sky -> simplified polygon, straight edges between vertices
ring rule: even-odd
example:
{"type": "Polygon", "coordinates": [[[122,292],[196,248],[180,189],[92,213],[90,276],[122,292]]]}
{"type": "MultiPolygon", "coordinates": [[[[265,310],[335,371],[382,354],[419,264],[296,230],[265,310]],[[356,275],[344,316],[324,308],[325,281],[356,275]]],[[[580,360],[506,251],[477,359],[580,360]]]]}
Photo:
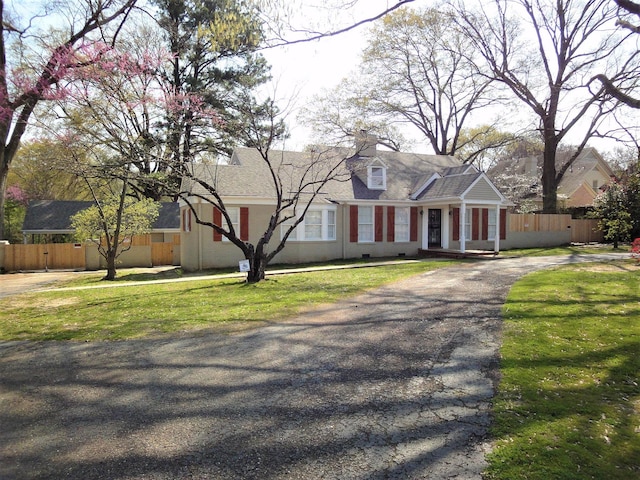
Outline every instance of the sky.
{"type": "MultiPolygon", "coordinates": [[[[295,97],[293,111],[286,119],[291,131],[291,137],[285,144],[286,150],[300,150],[311,142],[311,132],[303,125],[295,121],[295,112],[301,108],[323,89],[330,89],[338,84],[344,78],[356,73],[361,53],[366,44],[364,36],[374,23],[368,23],[348,32],[318,40],[265,50],[264,54],[271,65],[273,80],[270,86],[271,92],[275,87],[275,98],[280,100],[279,105],[287,105],[290,98],[295,97]]],[[[376,16],[397,2],[392,0],[361,0],[352,10],[339,12],[338,18],[332,19],[338,26],[351,25],[360,20],[376,16]]],[[[425,5],[426,1],[418,0],[414,4],[425,5]]]]}
{"type": "MultiPolygon", "coordinates": [[[[330,89],[340,83],[343,78],[357,74],[357,68],[362,50],[366,45],[365,36],[374,23],[367,23],[349,32],[315,41],[266,50],[264,54],[272,67],[273,80],[268,93],[278,99],[281,106],[287,105],[291,98],[296,97],[291,113],[286,118],[292,136],[284,145],[285,150],[300,150],[313,141],[312,132],[302,124],[296,120],[296,112],[324,89],[330,89]]],[[[386,9],[396,4],[397,0],[359,0],[353,9],[340,12],[333,20],[339,26],[351,25],[359,20],[376,16],[386,9]]],[[[610,140],[592,139],[588,143],[603,152],[612,150],[617,144],[610,140]]],[[[409,131],[407,137],[414,141],[414,150],[421,153],[430,153],[430,148],[424,139],[413,137],[409,131]]],[[[409,8],[422,8],[437,3],[432,0],[416,0],[408,5],[409,8]]],[[[575,128],[567,140],[577,143],[581,138],[578,132],[575,128]]],[[[301,13],[302,24],[312,21],[308,19],[314,12],[309,14],[301,13]]],[[[325,5],[340,0],[323,0],[325,5]]],[[[316,0],[308,0],[308,4],[316,0]]]]}

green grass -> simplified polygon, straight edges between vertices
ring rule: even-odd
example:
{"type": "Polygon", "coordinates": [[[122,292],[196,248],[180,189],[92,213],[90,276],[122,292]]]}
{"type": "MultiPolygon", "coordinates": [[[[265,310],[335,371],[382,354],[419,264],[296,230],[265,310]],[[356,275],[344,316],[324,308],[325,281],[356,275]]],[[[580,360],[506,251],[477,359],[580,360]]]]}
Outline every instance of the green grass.
{"type": "Polygon", "coordinates": [[[495,415],[492,430],[496,446],[488,459],[490,464],[485,479],[571,480],[588,479],[640,479],[640,298],[640,268],[627,262],[619,264],[617,268],[598,266],[572,266],[534,273],[519,281],[512,289],[504,308],[505,323],[501,360],[502,377],[494,406],[495,415]]]}
{"type": "Polygon", "coordinates": [[[399,265],[305,273],[274,276],[257,284],[246,284],[240,279],[217,280],[204,278],[186,282],[128,286],[124,283],[121,287],[41,292],[11,297],[0,301],[0,340],[117,340],[143,337],[158,334],[199,330],[216,327],[235,328],[240,324],[280,320],[311,306],[329,302],[406,277],[449,265],[456,262],[436,260],[427,262],[409,262],[399,265]]]}

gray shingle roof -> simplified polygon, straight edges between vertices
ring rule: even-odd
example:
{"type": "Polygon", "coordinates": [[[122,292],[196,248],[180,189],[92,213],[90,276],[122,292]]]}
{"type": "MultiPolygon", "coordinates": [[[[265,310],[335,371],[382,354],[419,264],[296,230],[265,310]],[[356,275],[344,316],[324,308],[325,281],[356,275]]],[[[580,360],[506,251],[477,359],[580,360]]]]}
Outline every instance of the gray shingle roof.
{"type": "Polygon", "coordinates": [[[458,198],[462,196],[473,183],[477,179],[483,174],[478,172],[477,173],[460,175],[462,174],[435,179],[419,196],[418,199],[427,200],[427,199],[452,198],[458,198]]]}
{"type": "MultiPolygon", "coordinates": [[[[431,155],[383,151],[377,151],[375,157],[353,157],[354,149],[330,147],[319,147],[312,151],[302,152],[280,151],[272,151],[269,157],[274,169],[281,177],[283,185],[290,185],[295,192],[303,174],[315,173],[321,175],[338,164],[339,180],[328,183],[322,190],[325,198],[332,200],[346,201],[353,200],[408,200],[413,192],[435,173],[441,173],[449,169],[469,168],[451,156],[431,155]],[[381,160],[386,166],[387,190],[375,190],[367,188],[367,165],[378,164],[381,160]]],[[[237,148],[233,154],[229,165],[195,165],[194,176],[203,179],[215,186],[219,194],[224,197],[250,197],[271,199],[276,196],[268,166],[257,150],[249,148],[237,148]]],[[[197,194],[207,195],[207,190],[186,178],[183,182],[183,190],[197,194]]]]}
{"type": "MultiPolygon", "coordinates": [[[[75,214],[93,205],[93,201],[67,201],[45,200],[38,200],[29,202],[22,229],[23,233],[40,232],[63,233],[69,233],[73,232],[71,225],[71,217],[75,214]]],[[[179,205],[175,202],[162,202],[160,208],[159,215],[153,226],[154,230],[180,229],[179,205]]]]}

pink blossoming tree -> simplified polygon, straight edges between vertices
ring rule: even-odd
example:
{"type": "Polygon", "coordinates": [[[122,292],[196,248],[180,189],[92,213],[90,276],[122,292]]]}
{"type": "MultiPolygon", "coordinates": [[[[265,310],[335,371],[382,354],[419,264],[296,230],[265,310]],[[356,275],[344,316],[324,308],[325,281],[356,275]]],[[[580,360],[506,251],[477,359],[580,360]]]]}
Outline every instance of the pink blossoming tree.
{"type": "Polygon", "coordinates": [[[101,52],[91,48],[95,41],[110,43],[120,31],[120,27],[134,7],[137,0],[104,0],[98,3],[87,0],[75,2],[73,14],[64,19],[68,29],[65,33],[58,30],[55,35],[42,33],[52,25],[52,10],[48,9],[46,14],[35,14],[29,19],[16,18],[8,9],[4,1],[0,0],[0,133],[3,141],[0,151],[0,239],[4,237],[4,201],[9,169],[37,105],[43,101],[63,98],[68,93],[64,81],[72,70],[82,65],[96,61],[101,52]]]}

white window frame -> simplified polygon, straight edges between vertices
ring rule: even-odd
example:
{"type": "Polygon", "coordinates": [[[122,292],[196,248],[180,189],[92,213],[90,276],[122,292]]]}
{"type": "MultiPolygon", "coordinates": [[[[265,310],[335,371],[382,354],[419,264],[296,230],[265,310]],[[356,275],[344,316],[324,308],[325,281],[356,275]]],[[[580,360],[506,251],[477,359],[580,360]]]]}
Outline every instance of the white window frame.
{"type": "Polygon", "coordinates": [[[358,206],[358,243],[374,243],[375,237],[375,215],[374,206],[358,206]],[[364,221],[362,214],[365,211],[371,211],[370,221],[364,221]],[[365,236],[365,233],[362,227],[370,225],[370,236],[365,236]]]}
{"type": "Polygon", "coordinates": [[[335,241],[336,239],[337,227],[336,229],[337,210],[334,208],[328,208],[323,210],[323,236],[325,236],[327,241],[335,241]]]}
{"type": "MultiPolygon", "coordinates": [[[[226,207],[226,211],[230,219],[231,219],[233,228],[236,233],[236,236],[240,237],[240,207],[226,207]]],[[[222,239],[223,242],[229,242],[230,240],[223,234],[222,239]]],[[[222,215],[223,221],[225,220],[224,215],[222,215]]]]}
{"type": "Polygon", "coordinates": [[[405,243],[410,241],[410,224],[411,220],[410,215],[410,207],[396,207],[394,214],[394,242],[401,243],[405,243]],[[401,229],[398,227],[405,227],[401,229]]]}
{"type": "Polygon", "coordinates": [[[368,188],[375,190],[386,190],[386,168],[382,165],[369,165],[367,168],[368,188]],[[380,171],[380,175],[374,175],[374,172],[378,172],[376,171],[380,171]]]}
{"type": "MultiPolygon", "coordinates": [[[[287,239],[287,242],[315,242],[336,241],[336,207],[326,206],[324,207],[310,207],[305,215],[305,217],[291,233],[287,239]],[[309,213],[317,213],[321,213],[321,224],[316,223],[310,224],[307,221],[309,217],[309,213]],[[306,227],[315,226],[320,226],[321,233],[320,237],[309,235],[310,230],[306,227]]],[[[281,240],[286,232],[297,219],[293,218],[281,224],[281,240]]]]}
{"type": "Polygon", "coordinates": [[[496,237],[497,229],[497,224],[496,209],[488,209],[487,236],[487,241],[494,241],[496,237]]]}

